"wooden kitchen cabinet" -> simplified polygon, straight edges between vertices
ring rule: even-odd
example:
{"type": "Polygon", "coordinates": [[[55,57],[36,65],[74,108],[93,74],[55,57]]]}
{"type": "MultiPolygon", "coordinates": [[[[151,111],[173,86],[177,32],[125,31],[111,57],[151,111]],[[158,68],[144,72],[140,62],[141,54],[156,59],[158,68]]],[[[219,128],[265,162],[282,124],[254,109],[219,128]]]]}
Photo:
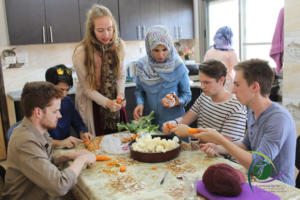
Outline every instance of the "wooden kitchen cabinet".
{"type": "Polygon", "coordinates": [[[82,39],[84,38],[85,32],[85,25],[87,17],[87,13],[90,8],[91,8],[93,4],[99,4],[109,8],[117,23],[118,29],[119,27],[119,4],[118,0],[79,0],[79,7],[80,23],[82,39]]]}
{"type": "Polygon", "coordinates": [[[119,9],[120,21],[121,37],[125,40],[142,40],[145,38],[147,31],[151,26],[156,25],[162,25],[166,26],[174,39],[191,39],[194,37],[193,18],[193,0],[119,0],[119,9]]]}
{"type": "Polygon", "coordinates": [[[120,23],[121,35],[122,39],[127,40],[141,40],[145,39],[147,31],[151,26],[159,24],[159,0],[119,0],[119,4],[120,10],[119,9],[120,17],[120,23]]]}
{"type": "Polygon", "coordinates": [[[43,43],[43,26],[45,29],[45,17],[44,4],[44,0],[29,0],[25,1],[13,0],[6,0],[5,5],[6,3],[6,11],[8,27],[9,37],[11,45],[26,44],[34,44],[43,43]]]}
{"type": "Polygon", "coordinates": [[[193,0],[177,0],[174,2],[177,6],[177,11],[178,25],[177,23],[178,29],[178,39],[190,39],[194,38],[194,25],[193,4],[193,0]]]}
{"type": "Polygon", "coordinates": [[[120,28],[121,38],[124,40],[141,40],[140,19],[139,4],[140,0],[119,0],[119,4],[120,10],[119,9],[120,23],[120,28]]]}
{"type": "Polygon", "coordinates": [[[80,41],[80,35],[79,12],[78,0],[28,0],[24,1],[14,0],[5,0],[9,36],[11,45],[37,44],[48,43],[73,42],[80,41]]]}
{"type": "Polygon", "coordinates": [[[193,8],[193,0],[160,0],[160,20],[161,24],[166,26],[168,29],[174,40],[175,39],[190,39],[194,38],[194,29],[193,8]]]}
{"type": "Polygon", "coordinates": [[[145,39],[147,31],[151,26],[160,24],[159,2],[161,0],[150,0],[152,1],[146,0],[140,0],[140,18],[141,34],[142,40],[145,39]]]}

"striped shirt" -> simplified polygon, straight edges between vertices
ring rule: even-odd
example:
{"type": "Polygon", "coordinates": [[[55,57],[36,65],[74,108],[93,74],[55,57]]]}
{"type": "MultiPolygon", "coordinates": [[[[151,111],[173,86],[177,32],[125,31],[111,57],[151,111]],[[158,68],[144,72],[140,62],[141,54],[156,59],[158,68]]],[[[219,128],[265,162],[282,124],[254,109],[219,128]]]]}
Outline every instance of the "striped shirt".
{"type": "Polygon", "coordinates": [[[202,93],[195,102],[191,108],[190,111],[197,115],[197,126],[203,128],[212,128],[216,130],[223,135],[233,138],[233,142],[241,141],[243,139],[246,127],[247,113],[245,106],[242,106],[234,95],[230,100],[220,103],[216,103],[211,100],[211,98],[202,93]]]}

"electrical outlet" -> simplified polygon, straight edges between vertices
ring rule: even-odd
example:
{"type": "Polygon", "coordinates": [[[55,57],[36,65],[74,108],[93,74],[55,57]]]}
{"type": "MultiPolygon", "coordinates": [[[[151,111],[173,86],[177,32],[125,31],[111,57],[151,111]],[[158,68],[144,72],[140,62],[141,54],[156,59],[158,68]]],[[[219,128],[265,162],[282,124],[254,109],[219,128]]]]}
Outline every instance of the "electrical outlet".
{"type": "Polygon", "coordinates": [[[4,58],[4,63],[7,64],[15,64],[16,62],[16,56],[8,56],[4,58]]]}
{"type": "Polygon", "coordinates": [[[17,63],[24,63],[24,64],[28,63],[28,53],[26,52],[18,52],[17,57],[17,63]]]}

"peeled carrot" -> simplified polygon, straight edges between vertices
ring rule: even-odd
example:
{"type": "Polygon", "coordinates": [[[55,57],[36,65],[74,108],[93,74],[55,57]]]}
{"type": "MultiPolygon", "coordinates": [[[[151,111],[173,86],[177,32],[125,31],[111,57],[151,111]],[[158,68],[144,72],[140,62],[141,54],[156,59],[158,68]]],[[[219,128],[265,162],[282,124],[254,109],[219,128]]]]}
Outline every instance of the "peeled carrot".
{"type": "Polygon", "coordinates": [[[155,165],[154,167],[153,165],[152,170],[157,170],[158,169],[155,165]]]}
{"type": "Polygon", "coordinates": [[[133,134],[131,137],[132,140],[136,139],[137,135],[138,134],[133,134]]]}
{"type": "Polygon", "coordinates": [[[104,161],[111,160],[111,158],[106,156],[96,155],[96,160],[99,161],[104,161]]]}
{"type": "Polygon", "coordinates": [[[87,140],[85,140],[81,143],[88,144],[91,142],[87,140]]]}
{"type": "Polygon", "coordinates": [[[167,123],[166,126],[168,129],[172,129],[176,127],[175,126],[169,123],[167,123]]]}
{"type": "Polygon", "coordinates": [[[106,164],[108,166],[113,166],[118,164],[116,160],[112,161],[111,161],[106,164]]]}
{"type": "Polygon", "coordinates": [[[174,94],[167,94],[165,97],[170,100],[173,100],[174,98],[174,94]]]}
{"type": "Polygon", "coordinates": [[[127,143],[135,139],[136,139],[137,135],[138,134],[133,134],[130,136],[122,138],[122,142],[121,140],[122,143],[127,143]]]}
{"type": "Polygon", "coordinates": [[[126,166],[122,165],[124,166],[120,166],[120,172],[125,172],[126,170],[126,166]]]}
{"type": "Polygon", "coordinates": [[[119,105],[120,104],[122,103],[122,99],[121,98],[117,98],[116,101],[119,105]]]}
{"type": "Polygon", "coordinates": [[[87,150],[92,151],[94,151],[99,148],[95,145],[95,143],[94,142],[90,142],[89,144],[88,142],[87,148],[86,146],[87,150]]]}
{"type": "Polygon", "coordinates": [[[200,133],[200,131],[196,128],[190,128],[189,127],[188,132],[193,134],[200,133]]]}

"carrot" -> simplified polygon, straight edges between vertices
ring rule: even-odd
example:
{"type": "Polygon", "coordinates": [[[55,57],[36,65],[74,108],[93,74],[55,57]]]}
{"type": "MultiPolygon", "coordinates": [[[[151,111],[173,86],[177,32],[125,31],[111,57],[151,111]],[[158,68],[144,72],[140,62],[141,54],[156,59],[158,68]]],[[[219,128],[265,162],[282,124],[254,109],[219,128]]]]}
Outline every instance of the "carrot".
{"type": "Polygon", "coordinates": [[[136,139],[137,135],[138,134],[133,134],[131,137],[132,140],[136,139]]]}
{"type": "Polygon", "coordinates": [[[99,161],[104,161],[111,160],[111,158],[106,156],[96,155],[96,160],[99,161]]]}
{"type": "Polygon", "coordinates": [[[88,144],[91,142],[87,140],[85,140],[81,143],[88,144]]]}
{"type": "Polygon", "coordinates": [[[169,123],[167,123],[166,126],[168,129],[172,129],[176,127],[175,126],[169,123]]]}
{"type": "Polygon", "coordinates": [[[154,167],[153,165],[152,170],[157,170],[158,169],[155,165],[154,167]]]}
{"type": "Polygon", "coordinates": [[[200,131],[196,128],[190,128],[189,127],[188,132],[193,134],[200,133],[200,131]]]}
{"type": "Polygon", "coordinates": [[[118,163],[115,159],[114,161],[111,161],[106,164],[108,166],[113,166],[118,165],[118,163]]]}
{"type": "Polygon", "coordinates": [[[122,99],[121,98],[117,98],[116,101],[119,105],[120,104],[122,103],[122,99]]]}
{"type": "Polygon", "coordinates": [[[120,166],[120,172],[125,172],[126,170],[126,166],[122,165],[124,166],[120,166]]]}
{"type": "Polygon", "coordinates": [[[165,97],[170,100],[174,100],[174,94],[167,94],[165,97]]]}
{"type": "Polygon", "coordinates": [[[86,149],[87,147],[87,150],[91,151],[95,151],[97,149],[96,145],[92,142],[91,142],[87,145],[86,149]]]}
{"type": "Polygon", "coordinates": [[[122,143],[127,143],[135,139],[136,139],[137,135],[138,134],[133,134],[130,136],[122,138],[122,142],[121,140],[122,143]]]}

